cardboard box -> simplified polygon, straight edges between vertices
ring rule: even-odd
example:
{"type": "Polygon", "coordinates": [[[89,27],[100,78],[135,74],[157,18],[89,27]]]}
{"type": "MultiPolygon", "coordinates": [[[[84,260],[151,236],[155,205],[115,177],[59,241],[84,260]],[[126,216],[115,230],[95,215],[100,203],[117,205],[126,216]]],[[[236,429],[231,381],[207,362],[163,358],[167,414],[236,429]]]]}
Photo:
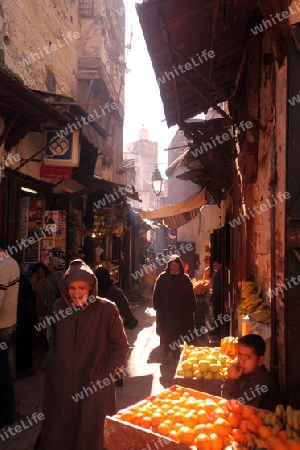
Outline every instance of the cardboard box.
{"type": "MultiPolygon", "coordinates": [[[[157,450],[162,448],[166,450],[197,450],[195,445],[190,446],[178,443],[150,430],[120,420],[114,416],[107,416],[105,420],[104,431],[104,446],[106,450],[157,450]],[[164,439],[168,439],[168,443],[164,439]]],[[[187,388],[186,391],[190,392],[191,397],[202,399],[211,398],[214,400],[219,401],[220,397],[210,395],[204,392],[200,392],[187,388]]],[[[167,390],[172,389],[176,390],[176,386],[173,386],[167,390]]]]}

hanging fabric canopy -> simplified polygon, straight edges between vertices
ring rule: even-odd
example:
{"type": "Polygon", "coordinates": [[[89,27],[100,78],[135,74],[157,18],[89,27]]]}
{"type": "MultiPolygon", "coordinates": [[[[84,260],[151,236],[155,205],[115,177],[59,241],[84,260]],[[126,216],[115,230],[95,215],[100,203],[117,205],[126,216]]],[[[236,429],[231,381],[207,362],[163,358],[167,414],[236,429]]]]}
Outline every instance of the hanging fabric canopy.
{"type": "Polygon", "coordinates": [[[207,203],[206,196],[206,191],[207,190],[203,189],[187,199],[175,205],[174,205],[156,210],[148,211],[140,210],[139,214],[142,219],[155,219],[171,228],[178,228],[191,220],[199,214],[200,207],[207,203]]]}

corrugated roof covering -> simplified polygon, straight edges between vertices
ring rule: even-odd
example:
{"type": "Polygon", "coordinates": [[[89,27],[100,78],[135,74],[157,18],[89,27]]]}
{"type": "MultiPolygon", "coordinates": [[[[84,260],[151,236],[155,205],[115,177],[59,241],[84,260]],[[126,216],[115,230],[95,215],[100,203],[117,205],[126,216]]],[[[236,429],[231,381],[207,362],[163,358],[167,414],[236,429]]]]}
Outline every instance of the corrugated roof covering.
{"type": "Polygon", "coordinates": [[[139,214],[142,219],[155,219],[171,228],[178,228],[188,222],[194,218],[198,215],[200,211],[200,207],[204,205],[207,202],[206,197],[206,191],[207,190],[203,189],[187,199],[175,205],[151,211],[146,211],[140,210],[139,214]]]}

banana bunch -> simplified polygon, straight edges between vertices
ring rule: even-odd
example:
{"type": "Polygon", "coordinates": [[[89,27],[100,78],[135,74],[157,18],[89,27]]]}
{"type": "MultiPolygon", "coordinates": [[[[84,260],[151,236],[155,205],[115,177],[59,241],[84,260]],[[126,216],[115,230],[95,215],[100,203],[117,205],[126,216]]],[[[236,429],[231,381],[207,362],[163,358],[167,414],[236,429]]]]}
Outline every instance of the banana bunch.
{"type": "Polygon", "coordinates": [[[258,309],[257,309],[251,313],[249,315],[250,320],[254,320],[253,321],[265,324],[267,324],[271,322],[271,310],[269,306],[263,306],[262,308],[258,309]]]}
{"type": "Polygon", "coordinates": [[[269,427],[271,429],[271,433],[273,437],[277,437],[278,433],[285,428],[285,426],[283,422],[283,415],[281,411],[279,415],[279,412],[280,408],[284,409],[282,405],[277,405],[276,409],[274,413],[268,413],[264,418],[264,425],[269,427]]]}
{"type": "Polygon", "coordinates": [[[221,353],[228,355],[231,358],[235,358],[237,354],[238,338],[229,336],[222,338],[220,344],[221,349],[221,353]]]}
{"type": "Polygon", "coordinates": [[[288,439],[292,439],[300,443],[300,410],[293,410],[291,406],[287,406],[286,411],[283,405],[277,405],[274,413],[271,412],[266,415],[263,420],[265,426],[268,426],[271,430],[272,436],[277,436],[280,430],[286,429],[286,434],[288,439]]]}
{"type": "Polygon", "coordinates": [[[300,410],[293,410],[291,406],[287,406],[286,411],[286,428],[287,438],[290,439],[297,440],[295,441],[300,442],[300,410]]]}
{"type": "Polygon", "coordinates": [[[247,315],[257,310],[263,310],[263,298],[259,296],[262,294],[262,287],[259,283],[257,286],[254,282],[250,281],[242,282],[241,297],[243,299],[238,308],[239,312],[243,315],[247,315]]]}

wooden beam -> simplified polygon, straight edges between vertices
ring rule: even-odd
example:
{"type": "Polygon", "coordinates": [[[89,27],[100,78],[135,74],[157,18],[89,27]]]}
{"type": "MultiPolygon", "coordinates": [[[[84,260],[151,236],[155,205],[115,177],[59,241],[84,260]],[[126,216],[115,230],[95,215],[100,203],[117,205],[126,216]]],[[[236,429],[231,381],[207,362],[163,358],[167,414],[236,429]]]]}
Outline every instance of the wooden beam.
{"type": "Polygon", "coordinates": [[[0,136],[0,146],[5,142],[7,137],[12,129],[15,123],[20,115],[19,113],[16,113],[12,119],[6,124],[4,129],[1,135],[0,136]]]}
{"type": "MultiPolygon", "coordinates": [[[[172,51],[170,51],[169,39],[166,25],[166,21],[164,16],[162,12],[161,11],[160,18],[160,24],[162,35],[166,50],[168,54],[168,59],[171,66],[175,65],[174,64],[173,58],[172,51]]],[[[178,87],[176,78],[173,78],[172,81],[174,91],[175,103],[176,107],[177,121],[179,125],[182,122],[180,114],[180,106],[178,94],[178,87]]]]}
{"type": "MultiPolygon", "coordinates": [[[[223,97],[229,101],[230,101],[233,106],[244,114],[246,118],[250,119],[254,126],[255,124],[257,128],[261,130],[265,130],[266,128],[265,126],[261,125],[259,121],[255,118],[243,107],[230,95],[222,90],[216,83],[211,80],[208,79],[197,70],[193,67],[192,66],[192,71],[197,74],[198,77],[217,92],[223,97]]],[[[181,58],[183,58],[183,56],[174,46],[170,44],[170,47],[174,54],[175,54],[181,58]]],[[[199,88],[198,90],[199,94],[200,94],[199,88]]],[[[223,113],[222,116],[224,117],[223,113]]]]}

